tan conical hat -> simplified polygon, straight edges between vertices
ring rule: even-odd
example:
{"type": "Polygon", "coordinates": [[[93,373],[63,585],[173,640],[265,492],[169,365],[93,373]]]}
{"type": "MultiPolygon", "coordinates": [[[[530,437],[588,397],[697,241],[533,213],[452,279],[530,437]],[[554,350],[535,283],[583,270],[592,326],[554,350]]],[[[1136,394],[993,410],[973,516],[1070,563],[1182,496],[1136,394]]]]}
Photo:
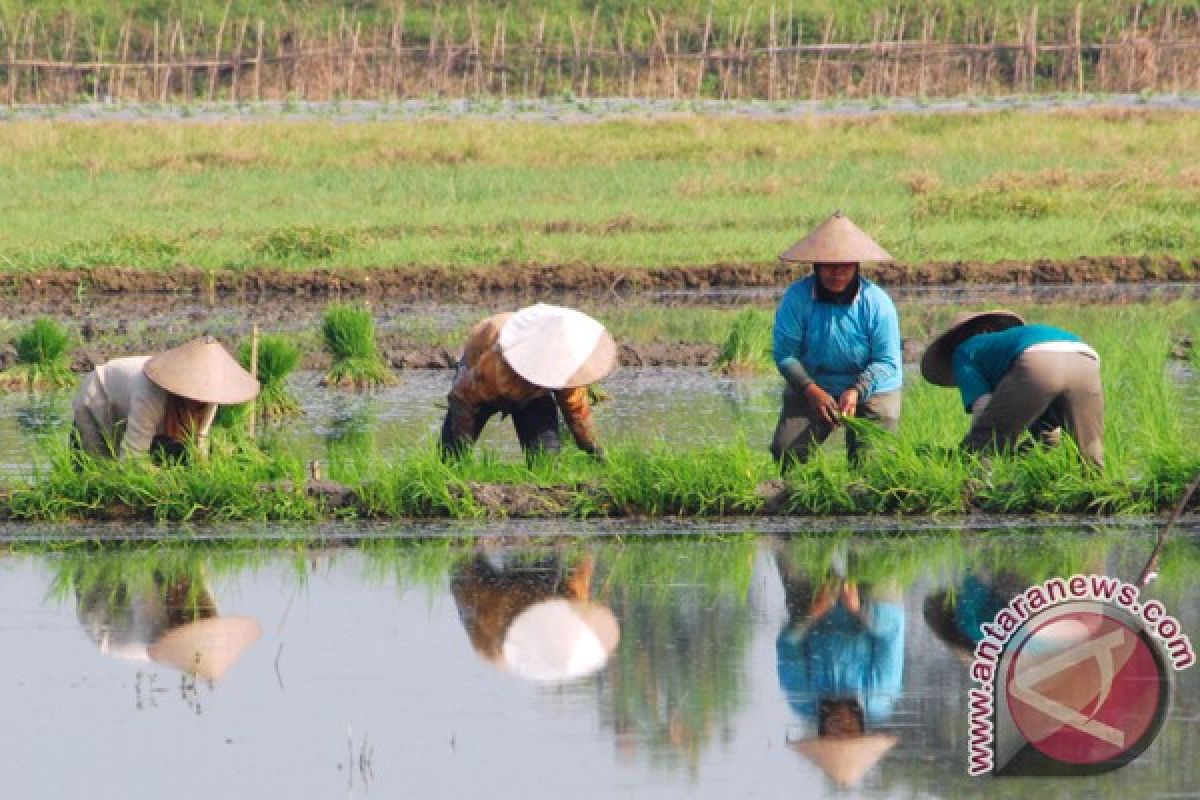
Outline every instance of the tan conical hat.
{"type": "Polygon", "coordinates": [[[506,630],[502,650],[502,663],[507,669],[526,679],[542,682],[562,681],[585,676],[595,672],[603,667],[619,642],[619,626],[611,610],[600,604],[555,598],[533,604],[519,613],[506,630]]]}
{"type": "Polygon", "coordinates": [[[850,788],[856,786],[867,772],[880,761],[883,757],[897,742],[897,737],[889,735],[871,734],[863,736],[843,737],[820,737],[789,742],[789,746],[818,765],[839,788],[850,788]]]}
{"type": "Polygon", "coordinates": [[[1024,319],[1016,313],[1003,308],[981,312],[966,312],[958,314],[952,321],[947,329],[930,343],[922,357],[920,366],[923,377],[928,381],[936,385],[951,387],[955,385],[952,364],[953,351],[965,339],[971,328],[986,324],[1000,330],[1025,324],[1024,319]]]}
{"type": "Polygon", "coordinates": [[[169,630],[148,648],[149,657],[157,662],[212,681],[219,680],[225,673],[262,634],[261,625],[250,617],[215,617],[200,620],[169,630]]]}
{"type": "Polygon", "coordinates": [[[258,381],[238,363],[214,337],[206,335],[155,356],[145,362],[144,372],[151,381],[170,393],[199,402],[214,404],[239,404],[251,400],[258,394],[260,387],[258,381]]]}
{"type": "Polygon", "coordinates": [[[806,237],[792,246],[780,256],[781,261],[793,263],[849,263],[894,261],[893,257],[869,236],[838,210],[806,237]]]}
{"type": "Polygon", "coordinates": [[[514,313],[501,328],[498,344],[504,359],[518,375],[536,386],[552,389],[586,386],[600,380],[616,366],[616,344],[601,323],[580,311],[553,305],[539,303],[514,313]]]}

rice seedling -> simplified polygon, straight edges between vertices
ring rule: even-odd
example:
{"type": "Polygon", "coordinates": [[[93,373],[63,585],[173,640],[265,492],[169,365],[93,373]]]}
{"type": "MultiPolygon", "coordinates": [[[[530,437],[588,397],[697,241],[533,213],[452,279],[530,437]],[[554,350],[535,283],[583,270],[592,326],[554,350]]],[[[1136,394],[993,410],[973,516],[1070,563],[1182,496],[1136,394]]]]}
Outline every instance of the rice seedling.
{"type": "Polygon", "coordinates": [[[322,320],[322,331],[326,349],[333,355],[333,361],[325,378],[325,385],[364,389],[396,383],[395,377],[379,353],[376,344],[373,316],[365,309],[345,304],[334,303],[327,308],[322,320]]]}
{"type": "Polygon", "coordinates": [[[75,378],[70,368],[68,349],[71,337],[65,328],[49,318],[42,317],[35,320],[30,327],[19,334],[13,341],[17,354],[17,363],[0,374],[0,387],[32,391],[67,388],[75,383],[75,378]]]}
{"type": "Polygon", "coordinates": [[[750,308],[741,312],[734,320],[717,359],[715,369],[733,375],[754,374],[768,372],[773,368],[772,349],[772,317],[766,312],[758,309],[750,308]]]}
{"type": "MultiPolygon", "coordinates": [[[[288,336],[281,334],[268,334],[261,337],[258,344],[256,373],[262,389],[255,401],[257,411],[263,419],[270,421],[299,415],[303,413],[296,398],[288,384],[288,377],[300,363],[301,351],[288,336]]],[[[243,342],[239,348],[239,360],[246,369],[251,369],[251,343],[243,342]]]]}

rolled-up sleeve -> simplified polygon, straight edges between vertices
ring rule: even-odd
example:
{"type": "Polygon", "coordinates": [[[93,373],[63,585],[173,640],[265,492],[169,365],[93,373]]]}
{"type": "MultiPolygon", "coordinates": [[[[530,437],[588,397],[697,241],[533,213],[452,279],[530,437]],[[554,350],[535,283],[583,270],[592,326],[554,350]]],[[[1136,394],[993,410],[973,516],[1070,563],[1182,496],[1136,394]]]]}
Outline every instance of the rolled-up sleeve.
{"type": "Polygon", "coordinates": [[[561,411],[565,421],[580,449],[590,453],[596,452],[598,445],[586,387],[554,390],[555,400],[561,411]]]}

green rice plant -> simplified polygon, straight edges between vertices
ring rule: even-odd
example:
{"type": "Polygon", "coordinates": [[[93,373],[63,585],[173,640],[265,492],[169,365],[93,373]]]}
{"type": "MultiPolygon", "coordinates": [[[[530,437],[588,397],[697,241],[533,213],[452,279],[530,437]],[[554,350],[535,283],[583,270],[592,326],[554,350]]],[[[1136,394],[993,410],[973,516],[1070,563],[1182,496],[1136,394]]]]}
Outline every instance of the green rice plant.
{"type": "Polygon", "coordinates": [[[214,431],[213,454],[190,465],[169,464],[160,468],[148,466],[142,459],[122,460],[97,459],[75,450],[65,442],[46,446],[46,461],[36,464],[33,475],[9,487],[8,508],[15,520],[57,520],[86,518],[145,519],[161,521],[216,520],[298,520],[315,518],[320,510],[316,502],[304,493],[304,467],[298,460],[285,456],[268,456],[254,449],[226,447],[214,431]]]}
{"type": "Polygon", "coordinates": [[[42,317],[35,320],[29,328],[21,332],[13,341],[17,354],[17,364],[0,374],[0,386],[12,389],[20,388],[30,391],[67,388],[75,383],[75,378],[70,368],[68,350],[71,339],[67,330],[52,319],[42,317]]]}
{"type": "Polygon", "coordinates": [[[322,332],[326,348],[332,355],[333,361],[325,379],[326,385],[364,389],[396,383],[396,378],[377,350],[373,316],[365,309],[345,304],[335,303],[326,308],[322,321],[322,332]]]}
{"type": "Polygon", "coordinates": [[[734,375],[757,374],[771,371],[773,367],[772,350],[772,316],[761,309],[749,308],[741,312],[734,320],[715,364],[716,370],[734,375]]]}
{"type": "MultiPolygon", "coordinates": [[[[258,345],[256,374],[262,388],[255,401],[257,410],[264,420],[272,421],[299,415],[303,413],[295,396],[288,384],[288,377],[300,363],[301,351],[288,336],[281,334],[266,334],[261,337],[258,345]]],[[[251,369],[251,343],[243,342],[239,348],[239,360],[246,369],[251,369]]]]}
{"type": "Polygon", "coordinates": [[[595,495],[581,497],[575,513],[585,516],[602,511],[640,513],[659,515],[692,515],[753,513],[763,506],[763,498],[756,492],[760,483],[772,476],[768,456],[740,442],[732,446],[707,448],[685,452],[659,445],[647,451],[626,447],[614,448],[609,454],[609,462],[601,477],[595,495]]]}
{"type": "Polygon", "coordinates": [[[260,258],[271,261],[289,262],[302,261],[323,261],[340,255],[364,241],[364,236],[361,232],[326,228],[318,225],[289,227],[274,230],[258,238],[253,245],[253,252],[260,258]]]}

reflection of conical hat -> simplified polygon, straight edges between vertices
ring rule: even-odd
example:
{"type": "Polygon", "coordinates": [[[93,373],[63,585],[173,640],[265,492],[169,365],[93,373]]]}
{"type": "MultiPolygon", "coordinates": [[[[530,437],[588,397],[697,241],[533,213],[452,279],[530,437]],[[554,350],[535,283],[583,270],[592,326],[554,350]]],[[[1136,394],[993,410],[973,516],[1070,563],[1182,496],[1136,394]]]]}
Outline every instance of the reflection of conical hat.
{"type": "Polygon", "coordinates": [[[857,785],[865,774],[897,743],[897,737],[888,735],[871,734],[854,737],[826,737],[812,738],[790,742],[789,746],[817,764],[839,788],[849,788],[857,785]]]}
{"type": "Polygon", "coordinates": [[[210,336],[203,336],[153,357],[143,366],[146,376],[163,389],[173,394],[199,402],[215,404],[239,404],[253,399],[259,392],[259,382],[236,362],[216,339],[210,336]]]}
{"type": "Polygon", "coordinates": [[[503,665],[522,678],[544,682],[572,679],[591,674],[604,666],[619,641],[619,626],[611,610],[598,604],[556,598],[533,604],[515,617],[506,632],[502,649],[503,665]]]}
{"type": "Polygon", "coordinates": [[[217,617],[201,620],[172,629],[149,647],[149,655],[155,661],[213,681],[219,680],[232,664],[238,660],[244,651],[262,636],[262,628],[256,620],[246,617],[217,617]]]}
{"type": "Polygon", "coordinates": [[[1004,309],[998,309],[982,312],[966,312],[958,314],[951,322],[948,328],[931,342],[921,359],[921,372],[926,380],[936,385],[951,387],[955,385],[952,364],[953,352],[972,328],[986,323],[997,330],[1001,330],[1025,324],[1024,319],[1014,312],[1004,309]]]}
{"type": "Polygon", "coordinates": [[[838,210],[806,237],[785,251],[780,257],[783,262],[804,263],[840,263],[885,262],[894,260],[891,255],[838,210]]]}
{"type": "Polygon", "coordinates": [[[505,361],[524,379],[537,386],[552,389],[586,386],[599,380],[609,373],[616,364],[616,345],[602,324],[584,313],[563,307],[540,303],[515,312],[501,328],[498,344],[505,361]]]}

